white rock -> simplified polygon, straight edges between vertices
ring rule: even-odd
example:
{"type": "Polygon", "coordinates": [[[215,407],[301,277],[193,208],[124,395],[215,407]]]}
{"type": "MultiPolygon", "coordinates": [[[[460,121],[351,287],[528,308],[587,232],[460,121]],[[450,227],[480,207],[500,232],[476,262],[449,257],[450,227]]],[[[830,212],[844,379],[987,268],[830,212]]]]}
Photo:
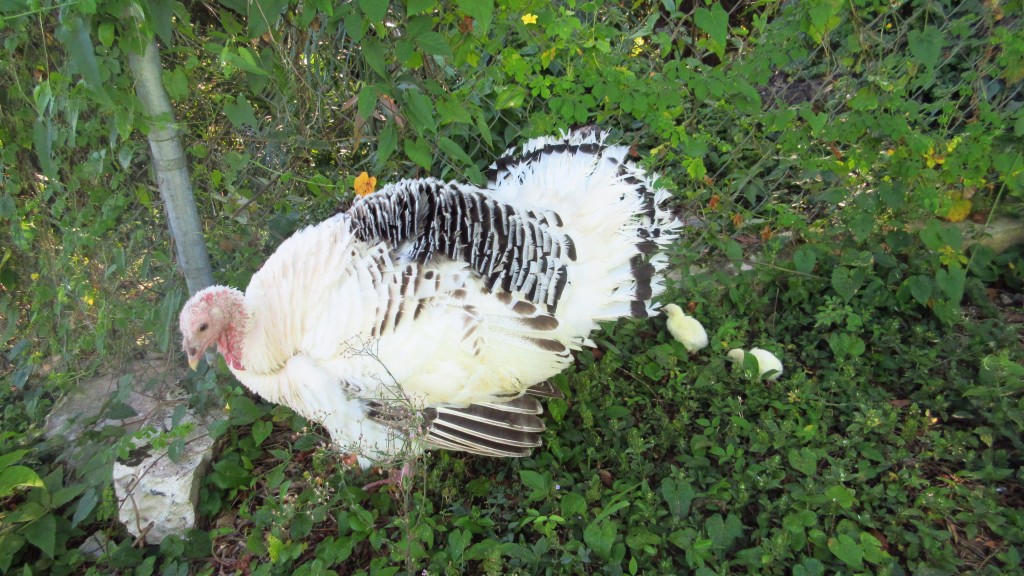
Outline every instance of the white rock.
{"type": "MultiPolygon", "coordinates": [[[[211,460],[214,442],[201,421],[189,411],[182,420],[182,424],[191,424],[195,426],[185,438],[185,448],[177,462],[172,461],[166,449],[156,450],[147,442],[138,446],[132,453],[138,456],[126,462],[118,461],[114,463],[113,476],[116,495],[120,503],[119,518],[131,534],[137,537],[143,536],[148,544],[159,544],[163,539],[172,534],[184,537],[186,531],[195,526],[199,492],[203,476],[211,460]]],[[[150,419],[150,425],[161,432],[166,432],[165,417],[169,414],[159,414],[150,419]]]]}
{"type": "Polygon", "coordinates": [[[81,553],[86,556],[97,560],[103,556],[116,545],[104,532],[96,532],[87,538],[78,548],[81,553]]]}
{"type": "MultiPolygon", "coordinates": [[[[147,426],[161,433],[170,429],[175,408],[187,402],[186,392],[176,383],[184,376],[185,367],[171,363],[164,356],[152,356],[128,364],[119,372],[103,375],[81,382],[77,388],[58,403],[47,418],[45,431],[48,437],[65,439],[67,448],[63,457],[76,467],[87,461],[91,450],[105,449],[94,444],[75,442],[87,428],[101,429],[105,426],[120,426],[130,435],[147,426]],[[120,419],[103,419],[103,411],[113,397],[130,407],[134,414],[120,419]]],[[[137,537],[144,532],[147,543],[156,544],[170,534],[184,535],[195,523],[195,510],[202,475],[212,456],[213,444],[204,424],[222,415],[213,413],[205,422],[188,410],[181,421],[194,423],[195,427],[185,439],[186,447],[178,463],[171,462],[167,452],[154,450],[147,442],[138,446],[139,457],[130,462],[116,462],[113,471],[120,518],[131,533],[137,537]]]]}

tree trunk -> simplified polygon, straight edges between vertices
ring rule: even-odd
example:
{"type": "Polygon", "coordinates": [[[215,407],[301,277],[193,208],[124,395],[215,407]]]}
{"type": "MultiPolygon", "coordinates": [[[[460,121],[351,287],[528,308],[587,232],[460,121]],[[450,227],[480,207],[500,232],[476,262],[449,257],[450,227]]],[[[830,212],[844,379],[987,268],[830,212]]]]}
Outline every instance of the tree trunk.
{"type": "Polygon", "coordinates": [[[150,130],[148,136],[156,181],[164,206],[179,265],[184,274],[190,294],[194,294],[201,289],[213,284],[212,273],[188,172],[186,158],[181,143],[169,98],[161,82],[162,72],[156,40],[150,40],[143,54],[129,54],[129,61],[136,83],[136,91],[149,117],[150,130]]]}

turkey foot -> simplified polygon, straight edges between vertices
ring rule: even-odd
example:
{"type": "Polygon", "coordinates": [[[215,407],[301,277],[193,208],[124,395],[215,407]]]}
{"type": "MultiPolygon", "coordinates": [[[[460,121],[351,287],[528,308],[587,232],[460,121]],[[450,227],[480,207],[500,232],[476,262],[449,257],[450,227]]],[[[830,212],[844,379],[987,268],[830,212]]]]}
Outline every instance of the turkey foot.
{"type": "Polygon", "coordinates": [[[406,477],[413,476],[412,462],[406,462],[401,468],[395,469],[391,469],[388,474],[388,478],[372,482],[363,486],[362,489],[367,492],[377,492],[382,486],[389,485],[400,489],[406,477]]]}

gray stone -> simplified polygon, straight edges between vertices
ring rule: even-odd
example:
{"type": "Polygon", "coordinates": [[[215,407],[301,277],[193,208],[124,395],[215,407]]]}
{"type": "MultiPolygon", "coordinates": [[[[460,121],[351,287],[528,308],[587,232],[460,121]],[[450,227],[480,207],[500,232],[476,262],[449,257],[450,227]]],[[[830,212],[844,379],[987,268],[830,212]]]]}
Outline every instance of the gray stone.
{"type": "Polygon", "coordinates": [[[88,446],[80,447],[74,443],[89,428],[99,430],[106,426],[120,426],[130,435],[143,430],[152,431],[133,442],[136,448],[127,460],[116,462],[112,470],[115,492],[119,501],[119,515],[129,532],[151,544],[157,544],[170,534],[182,536],[195,525],[195,511],[201,479],[212,457],[214,443],[207,430],[206,425],[223,414],[211,414],[203,419],[187,408],[177,428],[172,426],[173,415],[180,406],[187,405],[187,394],[177,383],[184,377],[186,368],[169,362],[167,358],[160,356],[133,361],[118,372],[86,380],[57,404],[46,420],[46,436],[64,439],[69,445],[65,458],[75,467],[88,458],[88,446]],[[158,439],[167,447],[183,433],[184,449],[172,460],[167,448],[155,449],[152,442],[158,439]],[[115,408],[115,418],[109,417],[111,407],[115,408]]]}
{"type": "MultiPolygon", "coordinates": [[[[185,448],[174,462],[166,449],[154,449],[149,441],[136,442],[137,447],[127,462],[118,461],[114,463],[113,478],[116,495],[120,503],[119,518],[132,535],[143,538],[150,544],[158,544],[169,535],[184,536],[185,532],[195,526],[197,504],[202,477],[211,459],[215,441],[210,436],[203,421],[193,414],[188,412],[180,424],[193,427],[184,438],[185,448]]],[[[170,431],[170,411],[152,419],[149,424],[158,432],[150,440],[170,431]]]]}
{"type": "Polygon", "coordinates": [[[96,532],[88,537],[78,548],[81,553],[86,556],[94,559],[98,559],[104,556],[115,544],[104,532],[96,532]]]}

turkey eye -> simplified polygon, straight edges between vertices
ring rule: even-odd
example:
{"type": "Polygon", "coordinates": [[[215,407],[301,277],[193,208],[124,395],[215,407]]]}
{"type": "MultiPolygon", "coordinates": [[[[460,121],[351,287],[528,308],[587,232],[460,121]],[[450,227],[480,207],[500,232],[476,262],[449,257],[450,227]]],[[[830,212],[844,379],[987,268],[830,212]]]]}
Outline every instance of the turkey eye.
{"type": "Polygon", "coordinates": [[[199,331],[202,332],[206,331],[209,328],[208,323],[204,322],[199,327],[199,331]]]}

